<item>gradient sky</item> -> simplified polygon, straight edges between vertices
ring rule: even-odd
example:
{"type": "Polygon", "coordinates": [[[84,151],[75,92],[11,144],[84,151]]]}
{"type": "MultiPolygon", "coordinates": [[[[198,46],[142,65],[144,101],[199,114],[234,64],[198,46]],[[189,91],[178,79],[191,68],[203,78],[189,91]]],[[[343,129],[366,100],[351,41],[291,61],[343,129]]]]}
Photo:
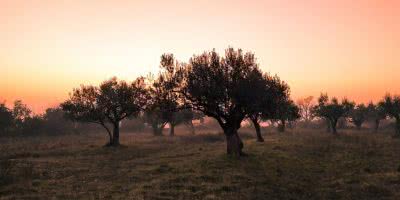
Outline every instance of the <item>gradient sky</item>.
{"type": "Polygon", "coordinates": [[[0,0],[0,100],[10,103],[16,99],[21,99],[38,112],[49,106],[53,106],[67,98],[70,91],[81,84],[97,84],[113,75],[129,81],[140,75],[145,75],[149,72],[157,72],[160,55],[166,52],[174,53],[179,60],[187,61],[191,55],[215,48],[221,52],[229,46],[255,52],[262,70],[278,75],[290,84],[294,99],[309,95],[318,96],[320,92],[328,92],[330,96],[347,97],[357,101],[366,102],[379,99],[387,92],[400,94],[400,0],[338,0],[334,1],[312,0],[301,0],[193,1],[184,0],[154,1],[149,0],[111,1],[72,0],[68,1],[54,0],[0,0]]]}

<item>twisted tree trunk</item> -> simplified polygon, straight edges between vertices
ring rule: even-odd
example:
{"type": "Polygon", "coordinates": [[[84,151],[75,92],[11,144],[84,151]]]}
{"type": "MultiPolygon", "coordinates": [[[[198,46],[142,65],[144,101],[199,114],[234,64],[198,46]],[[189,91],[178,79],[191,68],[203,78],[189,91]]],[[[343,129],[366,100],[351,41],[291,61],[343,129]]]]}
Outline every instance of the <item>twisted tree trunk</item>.
{"type": "Polygon", "coordinates": [[[375,132],[379,132],[378,131],[380,125],[380,121],[381,120],[377,119],[375,121],[375,130],[374,128],[375,132]]]}
{"type": "Polygon", "coordinates": [[[332,132],[333,134],[337,134],[337,120],[331,120],[331,126],[332,132]]]}
{"type": "Polygon", "coordinates": [[[264,140],[261,134],[260,124],[259,123],[257,119],[251,119],[252,122],[255,128],[257,137],[257,141],[260,142],[264,142],[264,140]]]}
{"type": "Polygon", "coordinates": [[[230,130],[227,134],[226,132],[227,148],[227,153],[228,155],[232,155],[236,157],[239,157],[245,154],[242,151],[243,147],[243,143],[237,132],[237,130],[230,130]]]}
{"type": "Polygon", "coordinates": [[[175,128],[175,124],[171,124],[170,122],[170,136],[174,136],[175,134],[174,130],[175,128]]]}

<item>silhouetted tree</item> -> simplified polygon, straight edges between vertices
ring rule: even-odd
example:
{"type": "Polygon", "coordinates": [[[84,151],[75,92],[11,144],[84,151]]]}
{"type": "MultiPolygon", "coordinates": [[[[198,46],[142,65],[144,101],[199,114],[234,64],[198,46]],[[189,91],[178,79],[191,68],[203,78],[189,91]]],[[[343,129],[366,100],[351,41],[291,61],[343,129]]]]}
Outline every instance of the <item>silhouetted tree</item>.
{"type": "Polygon", "coordinates": [[[400,136],[400,96],[392,96],[388,94],[384,98],[380,103],[379,101],[379,105],[389,117],[395,119],[395,124],[397,136],[400,136]]]}
{"type": "Polygon", "coordinates": [[[254,89],[260,87],[260,85],[265,85],[262,73],[258,67],[253,53],[249,53],[243,54],[241,50],[236,50],[230,48],[225,51],[225,57],[220,57],[216,51],[206,52],[200,55],[192,57],[188,65],[175,65],[175,67],[164,67],[168,74],[173,74],[171,77],[172,88],[181,95],[184,103],[194,109],[203,112],[204,114],[217,120],[223,130],[227,140],[227,153],[239,156],[243,154],[242,150],[243,143],[237,132],[241,125],[241,123],[251,112],[251,105],[259,99],[254,89]]]}
{"type": "Polygon", "coordinates": [[[173,114],[169,120],[170,128],[170,136],[173,136],[174,134],[174,127],[180,124],[184,124],[190,126],[191,130],[191,133],[194,134],[194,126],[192,122],[195,116],[194,117],[194,112],[190,109],[182,109],[173,113],[173,114]]]}
{"type": "Polygon", "coordinates": [[[31,108],[30,110],[27,105],[23,103],[22,102],[21,100],[17,100],[15,101],[14,102],[14,106],[12,111],[15,122],[16,128],[20,130],[23,129],[23,125],[24,121],[30,118],[32,114],[31,108]]]}
{"type": "Polygon", "coordinates": [[[347,117],[349,113],[354,107],[354,102],[351,102],[346,99],[342,100],[342,102],[339,102],[337,98],[332,98],[329,102],[329,98],[327,94],[321,94],[321,95],[318,100],[318,105],[314,106],[314,107],[313,111],[316,116],[326,119],[329,123],[330,127],[335,135],[337,133],[337,129],[336,129],[339,118],[343,117],[347,117]]]}
{"type": "Polygon", "coordinates": [[[351,110],[349,114],[350,122],[352,122],[357,128],[359,131],[361,128],[363,123],[367,120],[368,116],[368,111],[369,111],[367,107],[363,104],[358,104],[355,108],[351,110]]]}
{"type": "Polygon", "coordinates": [[[14,120],[12,111],[5,106],[5,103],[0,103],[0,133],[4,133],[11,129],[12,128],[14,124],[14,120]]]}
{"type": "Polygon", "coordinates": [[[45,114],[44,112],[43,118],[45,122],[45,131],[49,134],[63,134],[68,132],[72,132],[75,128],[74,123],[69,120],[68,121],[65,117],[65,112],[59,107],[55,107],[57,108],[50,108],[46,109],[45,114]]]}
{"type": "Polygon", "coordinates": [[[45,130],[45,121],[41,115],[32,115],[32,116],[25,118],[22,124],[20,131],[25,134],[43,134],[45,130]]]}
{"type": "MultiPolygon", "coordinates": [[[[177,112],[180,110],[180,106],[178,102],[178,94],[171,91],[170,83],[169,81],[171,77],[169,73],[160,72],[156,80],[152,75],[148,76],[150,84],[148,89],[151,97],[147,108],[145,112],[145,121],[152,126],[154,135],[162,135],[162,132],[165,126],[169,123],[170,129],[170,135],[173,136],[175,126],[180,123],[181,117],[177,112]]],[[[160,66],[163,68],[169,69],[174,67],[174,60],[173,55],[165,54],[161,56],[160,66]]]]}
{"type": "Polygon", "coordinates": [[[308,96],[308,97],[300,99],[297,102],[297,104],[299,108],[299,112],[301,117],[305,123],[306,126],[308,126],[313,119],[314,117],[312,110],[314,106],[313,99],[315,98],[312,96],[308,96]]]}
{"type": "Polygon", "coordinates": [[[163,107],[168,107],[168,105],[165,105],[169,102],[156,102],[152,101],[154,102],[148,104],[144,113],[144,120],[147,124],[151,126],[153,130],[153,134],[157,136],[161,136],[164,128],[168,123],[167,117],[164,116],[165,112],[162,111],[163,107]]]}
{"type": "Polygon", "coordinates": [[[250,105],[248,109],[249,112],[248,117],[253,124],[255,128],[258,142],[263,142],[264,140],[261,134],[260,123],[262,121],[274,119],[278,118],[279,110],[280,106],[285,104],[285,103],[289,97],[289,87],[286,83],[282,81],[276,76],[272,77],[265,73],[263,79],[259,77],[255,77],[255,82],[259,82],[258,87],[252,90],[256,95],[254,98],[254,103],[250,105]]]}
{"type": "Polygon", "coordinates": [[[300,118],[300,111],[296,104],[291,100],[290,99],[286,99],[286,101],[282,101],[279,105],[278,103],[278,109],[277,114],[274,118],[280,122],[278,130],[281,132],[285,132],[286,126],[286,122],[292,122],[300,118]]]}
{"type": "Polygon", "coordinates": [[[379,129],[380,121],[386,119],[387,115],[385,112],[384,108],[379,104],[376,105],[371,102],[371,104],[370,102],[367,108],[368,110],[368,118],[374,122],[375,126],[374,129],[376,133],[379,129]]]}
{"type": "Polygon", "coordinates": [[[116,77],[109,80],[101,83],[99,87],[89,86],[81,86],[81,88],[75,89],[68,100],[61,104],[63,110],[69,118],[78,121],[95,123],[99,124],[105,128],[109,135],[109,143],[106,145],[115,146],[119,145],[119,125],[121,120],[131,116],[137,116],[144,108],[148,99],[148,96],[144,86],[144,78],[137,78],[133,83],[129,84],[124,81],[117,81],[116,77]],[[108,127],[107,124],[112,124],[113,132],[108,127]]]}

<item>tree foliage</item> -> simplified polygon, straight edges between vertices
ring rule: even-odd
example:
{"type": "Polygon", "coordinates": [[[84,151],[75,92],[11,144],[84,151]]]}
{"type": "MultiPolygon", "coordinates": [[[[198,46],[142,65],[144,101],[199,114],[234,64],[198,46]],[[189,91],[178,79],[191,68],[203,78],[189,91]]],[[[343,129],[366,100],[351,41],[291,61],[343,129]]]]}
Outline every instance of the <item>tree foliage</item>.
{"type": "Polygon", "coordinates": [[[28,120],[32,115],[32,112],[30,108],[20,100],[16,100],[15,102],[14,100],[14,105],[12,110],[13,114],[13,117],[15,121],[16,128],[18,129],[22,129],[24,121],[28,120]]]}
{"type": "Polygon", "coordinates": [[[376,133],[379,129],[380,121],[386,119],[387,115],[382,105],[378,104],[373,104],[372,102],[370,103],[369,103],[367,107],[368,111],[368,119],[373,121],[375,123],[375,127],[374,129],[376,133]]]}
{"type": "Polygon", "coordinates": [[[277,109],[277,113],[275,117],[274,115],[274,119],[280,121],[279,130],[280,132],[284,132],[286,127],[286,122],[293,122],[298,119],[300,118],[300,110],[298,106],[291,100],[289,99],[285,99],[278,104],[277,109]]]}
{"type": "Polygon", "coordinates": [[[368,120],[369,109],[363,104],[358,104],[355,108],[351,110],[349,114],[350,122],[352,122],[357,128],[359,131],[361,128],[363,123],[368,120]]]}
{"type": "Polygon", "coordinates": [[[392,96],[388,94],[388,95],[385,96],[381,102],[379,102],[379,106],[383,109],[384,113],[391,118],[395,119],[396,129],[397,136],[398,135],[400,135],[400,96],[392,96]]]}

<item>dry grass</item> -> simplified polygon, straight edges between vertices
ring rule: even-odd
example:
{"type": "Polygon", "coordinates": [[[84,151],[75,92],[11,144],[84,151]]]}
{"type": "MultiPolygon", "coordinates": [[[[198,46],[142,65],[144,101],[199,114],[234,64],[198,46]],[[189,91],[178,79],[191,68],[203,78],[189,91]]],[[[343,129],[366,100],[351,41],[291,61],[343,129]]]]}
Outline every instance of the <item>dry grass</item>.
{"type": "Polygon", "coordinates": [[[256,143],[251,130],[243,130],[241,134],[245,141],[245,151],[250,155],[240,159],[231,158],[225,155],[224,136],[216,134],[201,134],[194,136],[182,134],[172,138],[168,136],[155,137],[150,134],[123,134],[121,140],[124,146],[117,148],[103,148],[107,138],[105,134],[93,135],[76,135],[53,137],[23,138],[1,138],[0,160],[10,160],[14,165],[10,173],[12,178],[0,186],[0,199],[215,199],[400,199],[400,139],[393,139],[389,134],[355,133],[346,133],[337,137],[322,133],[303,131],[301,133],[267,134],[265,143],[256,143]]]}

